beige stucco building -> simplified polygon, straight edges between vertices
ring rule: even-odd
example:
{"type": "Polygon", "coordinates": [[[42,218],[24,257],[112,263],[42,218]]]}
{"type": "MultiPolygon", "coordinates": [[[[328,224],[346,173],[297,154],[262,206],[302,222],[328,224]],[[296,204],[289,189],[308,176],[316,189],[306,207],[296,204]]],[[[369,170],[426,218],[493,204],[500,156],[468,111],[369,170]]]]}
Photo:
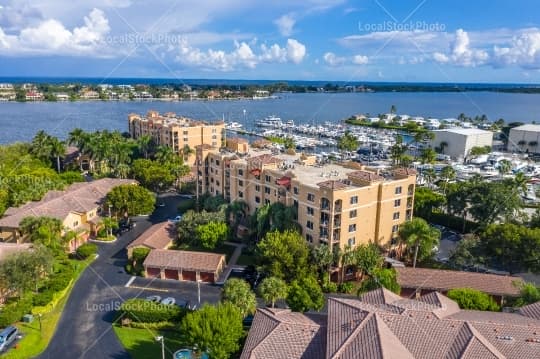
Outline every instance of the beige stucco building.
{"type": "Polygon", "coordinates": [[[206,146],[197,146],[198,192],[224,196],[229,201],[244,201],[247,205],[249,214],[253,213],[263,205],[278,202],[297,208],[297,221],[302,228],[302,234],[307,241],[315,245],[322,243],[343,248],[348,245],[353,247],[362,243],[372,242],[382,245],[392,245],[397,235],[399,225],[412,217],[416,172],[411,169],[400,168],[386,171],[371,170],[356,163],[318,165],[315,156],[301,155],[273,154],[269,151],[251,151],[247,154],[239,154],[206,146]]]}
{"type": "MultiPolygon", "coordinates": [[[[158,145],[164,145],[172,148],[177,153],[181,153],[186,146],[193,150],[198,145],[206,144],[215,147],[222,147],[225,143],[225,129],[224,122],[220,121],[212,123],[194,120],[171,113],[160,114],[156,111],[148,111],[146,116],[135,114],[128,115],[129,128],[129,132],[132,138],[137,138],[144,135],[150,135],[158,145]]],[[[186,159],[188,163],[193,164],[195,159],[195,155],[191,155],[186,159]]]]}

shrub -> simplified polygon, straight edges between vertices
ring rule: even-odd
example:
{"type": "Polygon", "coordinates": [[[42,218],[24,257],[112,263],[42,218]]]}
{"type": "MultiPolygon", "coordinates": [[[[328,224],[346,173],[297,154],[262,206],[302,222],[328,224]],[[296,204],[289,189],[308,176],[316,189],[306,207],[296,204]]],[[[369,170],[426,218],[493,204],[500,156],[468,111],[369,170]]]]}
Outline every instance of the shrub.
{"type": "Polygon", "coordinates": [[[499,305],[497,304],[491,296],[483,292],[469,288],[458,288],[450,290],[447,294],[447,297],[457,302],[457,303],[461,309],[473,310],[492,311],[499,311],[500,309],[499,305]]]}
{"type": "Polygon", "coordinates": [[[103,238],[107,237],[107,230],[104,228],[100,228],[97,233],[97,238],[103,238]]]}
{"type": "Polygon", "coordinates": [[[338,287],[336,283],[329,280],[327,276],[325,275],[322,281],[321,285],[321,289],[322,289],[324,293],[335,293],[338,291],[338,287]]]}
{"type": "Polygon", "coordinates": [[[355,286],[351,283],[349,282],[345,282],[340,284],[339,283],[338,290],[340,293],[350,294],[353,291],[354,287],[355,286]]]}
{"type": "Polygon", "coordinates": [[[8,304],[4,307],[0,313],[0,327],[6,327],[16,322],[21,320],[24,315],[31,313],[32,305],[32,296],[26,296],[15,302],[8,304]]]}
{"type": "Polygon", "coordinates": [[[134,298],[126,300],[119,308],[119,313],[124,315],[123,317],[131,319],[134,322],[150,323],[167,322],[176,322],[180,320],[184,314],[184,310],[175,305],[165,305],[148,301],[143,299],[134,298]]]}
{"type": "Polygon", "coordinates": [[[33,296],[33,305],[36,306],[44,306],[51,302],[53,300],[54,294],[55,292],[48,289],[45,289],[45,290],[33,296]]]}
{"type": "Polygon", "coordinates": [[[53,292],[57,292],[62,290],[66,288],[70,283],[72,279],[72,274],[66,271],[60,271],[60,272],[53,274],[47,282],[44,287],[48,289],[53,292]]]}
{"type": "Polygon", "coordinates": [[[96,244],[90,243],[85,243],[78,247],[76,251],[77,256],[82,259],[85,259],[91,256],[96,254],[98,248],[96,244]]]}

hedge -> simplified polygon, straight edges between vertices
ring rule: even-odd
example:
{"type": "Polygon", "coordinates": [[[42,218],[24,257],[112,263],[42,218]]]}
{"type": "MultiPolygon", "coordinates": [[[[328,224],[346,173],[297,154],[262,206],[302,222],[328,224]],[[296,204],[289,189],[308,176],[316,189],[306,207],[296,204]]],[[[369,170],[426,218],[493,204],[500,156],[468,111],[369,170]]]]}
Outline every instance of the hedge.
{"type": "Polygon", "coordinates": [[[181,319],[185,311],[177,305],[165,305],[153,302],[143,299],[133,298],[125,301],[119,308],[119,314],[126,318],[128,318],[135,322],[149,323],[166,322],[176,322],[181,319]]]}
{"type": "Polygon", "coordinates": [[[24,315],[31,313],[32,307],[32,296],[27,295],[16,302],[11,303],[4,306],[0,314],[0,327],[4,328],[16,322],[21,320],[24,315]]]}
{"type": "Polygon", "coordinates": [[[76,251],[77,256],[84,259],[96,254],[98,249],[97,245],[92,243],[85,243],[78,247],[76,251]]]}

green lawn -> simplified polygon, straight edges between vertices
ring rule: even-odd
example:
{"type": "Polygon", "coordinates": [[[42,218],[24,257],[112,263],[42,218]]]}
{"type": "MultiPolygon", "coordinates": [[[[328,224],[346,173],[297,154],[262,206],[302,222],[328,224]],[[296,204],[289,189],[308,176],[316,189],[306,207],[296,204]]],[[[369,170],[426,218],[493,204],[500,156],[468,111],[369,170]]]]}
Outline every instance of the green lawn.
{"type": "Polygon", "coordinates": [[[163,335],[165,339],[165,346],[166,358],[170,358],[174,352],[184,347],[179,339],[177,339],[179,335],[178,332],[170,331],[159,331],[147,329],[143,329],[124,327],[113,325],[113,328],[118,338],[122,345],[128,352],[133,359],[161,358],[161,343],[156,341],[155,337],[159,335],[163,335]]]}
{"type": "Polygon", "coordinates": [[[43,314],[41,321],[42,325],[41,335],[38,317],[35,315],[35,320],[31,323],[21,323],[15,324],[24,335],[23,339],[18,344],[18,348],[11,350],[2,356],[2,358],[9,359],[24,359],[31,358],[36,356],[45,350],[54,333],[59,320],[72,288],[83,271],[93,260],[93,258],[82,261],[72,260],[79,265],[74,274],[74,279],[72,283],[67,289],[63,297],[59,300],[57,304],[50,312],[43,314]]]}

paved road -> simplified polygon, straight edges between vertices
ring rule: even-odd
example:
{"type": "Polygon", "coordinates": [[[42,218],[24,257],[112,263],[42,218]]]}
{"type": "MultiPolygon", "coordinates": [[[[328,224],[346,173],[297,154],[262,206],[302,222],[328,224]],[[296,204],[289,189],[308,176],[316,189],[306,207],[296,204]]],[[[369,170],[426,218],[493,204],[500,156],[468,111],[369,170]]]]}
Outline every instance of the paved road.
{"type": "MultiPolygon", "coordinates": [[[[180,197],[172,194],[168,194],[161,197],[166,206],[157,208],[153,215],[147,218],[139,218],[135,228],[130,232],[123,234],[114,244],[100,244],[99,256],[83,273],[73,288],[52,340],[45,352],[38,357],[42,359],[85,358],[92,359],[103,358],[126,359],[131,358],[118,341],[111,325],[115,310],[124,300],[138,296],[143,297],[153,294],[164,296],[163,291],[142,290],[138,288],[126,288],[125,285],[131,277],[122,270],[127,260],[125,246],[153,224],[175,216],[177,205],[181,201],[180,197]]],[[[197,296],[196,285],[176,283],[170,285],[168,296],[179,297],[190,295],[193,304],[197,296]]],[[[214,302],[219,299],[219,289],[211,286],[201,286],[201,301],[214,302]]],[[[150,287],[160,287],[161,281],[151,282],[150,287]]],[[[141,287],[147,287],[150,282],[141,282],[141,287]]]]}

